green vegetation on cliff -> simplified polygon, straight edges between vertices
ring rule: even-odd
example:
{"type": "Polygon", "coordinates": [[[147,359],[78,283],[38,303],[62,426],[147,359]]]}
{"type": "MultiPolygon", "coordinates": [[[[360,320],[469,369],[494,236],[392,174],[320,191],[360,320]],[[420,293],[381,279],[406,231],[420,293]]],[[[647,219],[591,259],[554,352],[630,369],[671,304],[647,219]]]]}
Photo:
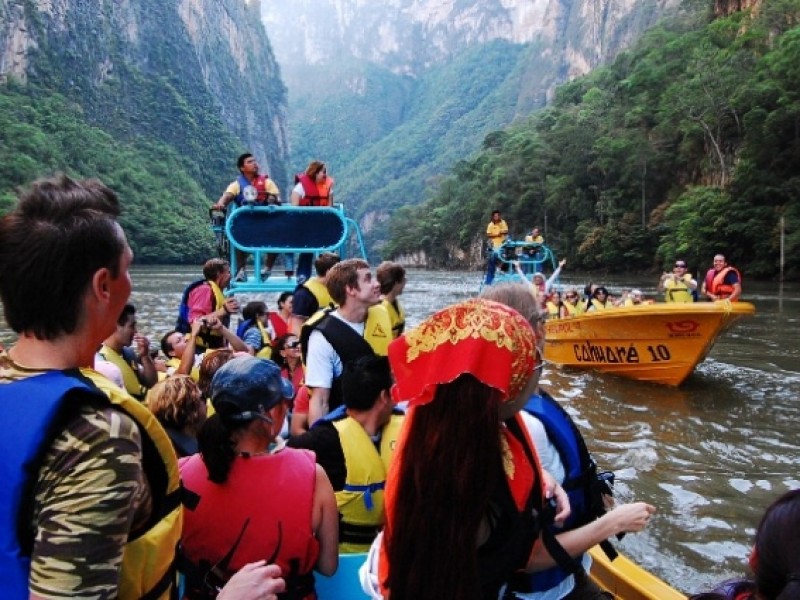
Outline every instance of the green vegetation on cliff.
{"type": "Polygon", "coordinates": [[[766,2],[755,17],[742,13],[703,24],[677,22],[651,30],[633,51],[624,53],[611,65],[561,87],[553,104],[522,124],[486,136],[481,153],[457,164],[422,206],[396,211],[389,225],[391,240],[383,253],[394,256],[423,249],[436,265],[458,264],[453,248],[468,250],[477,246],[492,208],[500,208],[516,237],[535,225],[546,228],[546,241],[576,268],[615,271],[658,269],[678,255],[686,258],[696,270],[708,263],[714,252],[723,252],[749,276],[770,277],[778,273],[781,218],[785,224],[786,276],[800,277],[800,46],[800,0],[775,0],[766,2]]]}
{"type": "MultiPolygon", "coordinates": [[[[1,14],[19,19],[12,34],[27,36],[32,41],[26,52],[27,66],[24,79],[7,75],[0,87],[0,213],[12,204],[17,188],[39,177],[61,171],[75,177],[98,177],[117,192],[123,204],[122,220],[139,263],[199,263],[214,254],[213,237],[208,226],[208,208],[235,175],[235,156],[250,148],[253,133],[284,130],[285,91],[256,11],[237,0],[198,0],[183,9],[192,11],[189,24],[179,15],[179,2],[148,0],[132,3],[93,3],[66,1],[50,12],[29,0],[24,0],[24,10],[0,0],[1,14]],[[244,50],[240,56],[228,38],[231,25],[244,50]],[[242,63],[258,71],[258,78],[241,72],[242,63]],[[257,107],[260,122],[251,122],[257,107]]],[[[275,167],[271,175],[285,187],[285,140],[272,140],[264,154],[275,167]]]]}

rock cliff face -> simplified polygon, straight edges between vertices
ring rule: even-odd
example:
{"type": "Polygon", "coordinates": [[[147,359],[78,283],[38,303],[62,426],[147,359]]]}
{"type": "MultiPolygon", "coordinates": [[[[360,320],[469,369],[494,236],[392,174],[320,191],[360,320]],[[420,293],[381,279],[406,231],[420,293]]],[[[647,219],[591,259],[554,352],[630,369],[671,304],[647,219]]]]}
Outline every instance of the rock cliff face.
{"type": "MultiPolygon", "coordinates": [[[[220,123],[198,122],[198,115],[220,122],[241,142],[241,149],[251,149],[279,182],[285,184],[288,149],[286,119],[286,90],[260,18],[259,1],[217,0],[0,0],[0,81],[10,77],[58,91],[82,106],[91,121],[104,129],[108,125],[115,136],[125,137],[148,134],[188,152],[188,141],[181,139],[189,126],[199,132],[211,130],[220,123]],[[121,127],[119,115],[129,115],[128,123],[121,127]],[[142,107],[144,96],[152,101],[142,107]]],[[[199,162],[198,170],[209,169],[208,161],[223,161],[229,173],[235,171],[235,156],[214,157],[214,148],[207,144],[206,152],[186,159],[199,162]]]]}
{"type": "Polygon", "coordinates": [[[261,5],[264,21],[289,90],[292,155],[295,169],[302,168],[311,157],[323,157],[337,174],[338,197],[354,209],[374,248],[386,234],[380,227],[398,205],[421,202],[440,174],[478,148],[485,136],[544,106],[560,82],[585,74],[627,47],[668,11],[678,8],[682,0],[380,0],[272,0],[261,5]]]}
{"type": "Polygon", "coordinates": [[[425,0],[388,0],[377,2],[358,0],[274,0],[263,4],[264,20],[281,66],[290,77],[298,69],[308,65],[336,64],[349,58],[378,64],[398,73],[416,75],[432,65],[451,60],[468,48],[495,40],[503,40],[517,44],[535,43],[541,46],[543,55],[560,55],[561,70],[564,75],[572,77],[585,73],[626,46],[666,10],[679,5],[680,0],[425,0]]]}
{"type": "Polygon", "coordinates": [[[761,0],[715,0],[714,5],[714,13],[715,17],[724,17],[736,12],[749,9],[757,9],[761,4],[761,0]]]}

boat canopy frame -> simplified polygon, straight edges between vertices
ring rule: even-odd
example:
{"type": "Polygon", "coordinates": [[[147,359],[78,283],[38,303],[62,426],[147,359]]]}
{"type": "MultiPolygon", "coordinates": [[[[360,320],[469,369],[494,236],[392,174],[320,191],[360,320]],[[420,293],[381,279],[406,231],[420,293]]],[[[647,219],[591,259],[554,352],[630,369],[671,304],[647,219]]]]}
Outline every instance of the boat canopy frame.
{"type": "Polygon", "coordinates": [[[367,254],[362,234],[356,221],[346,216],[343,204],[339,203],[329,207],[306,207],[302,206],[246,204],[228,211],[227,218],[221,210],[210,210],[211,227],[221,257],[229,260],[232,273],[237,273],[241,266],[237,261],[236,250],[253,255],[253,273],[244,282],[232,279],[225,293],[229,295],[238,292],[251,292],[256,293],[293,291],[299,283],[296,273],[291,276],[273,274],[268,277],[261,276],[261,265],[268,254],[312,254],[314,258],[324,252],[334,252],[343,258],[360,257],[367,261],[367,254]]]}
{"type": "MultiPolygon", "coordinates": [[[[490,249],[486,264],[488,269],[488,261],[494,256],[496,267],[495,275],[492,284],[507,282],[519,282],[520,279],[512,265],[518,262],[523,271],[527,275],[531,275],[537,272],[543,272],[543,268],[549,264],[551,272],[555,270],[557,263],[555,255],[549,247],[542,243],[537,243],[522,241],[507,240],[499,247],[495,249],[490,249]],[[509,266],[507,272],[503,272],[500,267],[501,263],[509,266]]],[[[485,285],[485,271],[480,289],[485,285]]]]}

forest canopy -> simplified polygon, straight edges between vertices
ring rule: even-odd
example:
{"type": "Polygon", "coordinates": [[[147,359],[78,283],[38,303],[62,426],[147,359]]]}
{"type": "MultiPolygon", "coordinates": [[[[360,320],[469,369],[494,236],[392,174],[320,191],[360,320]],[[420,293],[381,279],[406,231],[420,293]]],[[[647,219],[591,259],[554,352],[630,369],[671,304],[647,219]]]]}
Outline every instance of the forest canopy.
{"type": "Polygon", "coordinates": [[[395,257],[423,250],[433,266],[469,265],[479,254],[491,209],[501,209],[515,239],[537,225],[544,231],[547,244],[576,268],[614,272],[658,270],[680,255],[695,267],[708,264],[713,253],[722,252],[751,277],[772,278],[779,272],[782,224],[785,231],[786,277],[800,278],[800,12],[800,0],[775,0],[763,3],[756,15],[744,11],[716,20],[666,22],[648,32],[633,50],[621,54],[614,63],[560,87],[551,105],[518,125],[486,135],[481,152],[456,164],[423,205],[397,210],[389,224],[390,240],[383,253],[395,257]]]}

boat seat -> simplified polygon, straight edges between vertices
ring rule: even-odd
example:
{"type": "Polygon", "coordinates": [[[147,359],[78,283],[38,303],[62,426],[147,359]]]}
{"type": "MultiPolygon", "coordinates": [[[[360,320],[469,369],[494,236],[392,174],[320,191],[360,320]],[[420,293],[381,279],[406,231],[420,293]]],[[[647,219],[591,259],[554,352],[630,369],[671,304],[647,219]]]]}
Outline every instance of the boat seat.
{"type": "Polygon", "coordinates": [[[367,553],[356,553],[352,554],[340,554],[338,569],[331,578],[315,573],[315,586],[319,600],[348,600],[368,597],[361,589],[358,571],[362,564],[366,561],[367,553]]]}

